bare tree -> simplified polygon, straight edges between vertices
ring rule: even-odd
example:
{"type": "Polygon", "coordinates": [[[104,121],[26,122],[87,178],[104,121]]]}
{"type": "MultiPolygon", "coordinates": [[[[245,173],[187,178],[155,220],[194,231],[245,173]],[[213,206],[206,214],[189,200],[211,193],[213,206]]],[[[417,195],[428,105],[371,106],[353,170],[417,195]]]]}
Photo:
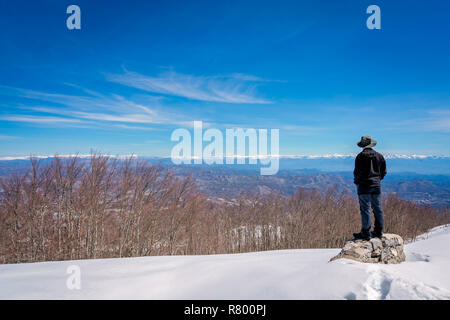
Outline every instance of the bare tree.
{"type": "MultiPolygon", "coordinates": [[[[256,195],[242,193],[239,198],[218,203],[211,201],[197,190],[193,177],[180,178],[164,168],[131,157],[122,161],[93,153],[88,161],[76,157],[65,159],[56,157],[46,165],[42,165],[35,159],[30,159],[30,169],[22,174],[16,173],[0,180],[0,185],[3,191],[0,196],[0,263],[15,263],[55,260],[142,256],[147,255],[213,254],[299,248],[333,248],[342,246],[351,234],[361,226],[357,200],[354,196],[338,192],[334,186],[324,193],[314,190],[299,189],[293,196],[283,196],[278,194],[256,195]]],[[[413,239],[435,226],[450,222],[450,208],[435,209],[403,200],[391,194],[384,197],[383,203],[385,214],[386,232],[395,232],[407,239],[413,239]]]]}

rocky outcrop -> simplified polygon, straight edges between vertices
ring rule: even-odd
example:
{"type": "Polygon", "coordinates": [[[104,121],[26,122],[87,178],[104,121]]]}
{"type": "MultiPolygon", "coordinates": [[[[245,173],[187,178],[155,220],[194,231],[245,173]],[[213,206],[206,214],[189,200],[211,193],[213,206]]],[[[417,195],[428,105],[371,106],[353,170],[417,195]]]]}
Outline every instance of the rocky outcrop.
{"type": "Polygon", "coordinates": [[[403,248],[404,241],[399,235],[393,234],[384,234],[381,239],[379,238],[373,238],[368,241],[366,240],[352,240],[347,242],[339,254],[329,261],[333,261],[337,259],[344,258],[350,259],[366,263],[373,263],[396,264],[405,261],[405,256],[403,248]]]}

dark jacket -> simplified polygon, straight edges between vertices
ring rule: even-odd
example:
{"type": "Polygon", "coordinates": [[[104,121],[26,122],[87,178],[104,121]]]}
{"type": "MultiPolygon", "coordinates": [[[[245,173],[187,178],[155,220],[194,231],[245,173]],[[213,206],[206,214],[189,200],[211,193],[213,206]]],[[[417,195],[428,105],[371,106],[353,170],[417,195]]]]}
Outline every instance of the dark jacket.
{"type": "Polygon", "coordinates": [[[381,189],[381,181],[385,176],[387,172],[386,169],[386,163],[384,158],[381,154],[370,148],[367,148],[360,152],[357,156],[355,160],[354,178],[354,182],[358,187],[358,194],[373,193],[380,193],[381,189]]]}

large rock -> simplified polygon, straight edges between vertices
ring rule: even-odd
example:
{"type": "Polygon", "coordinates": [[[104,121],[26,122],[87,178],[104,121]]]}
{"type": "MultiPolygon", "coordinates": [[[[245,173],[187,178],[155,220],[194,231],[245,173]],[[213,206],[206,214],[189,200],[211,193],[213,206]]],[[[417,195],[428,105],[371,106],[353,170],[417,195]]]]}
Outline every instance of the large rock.
{"type": "Polygon", "coordinates": [[[405,261],[405,256],[403,248],[404,241],[399,235],[393,234],[384,234],[381,239],[379,238],[373,238],[369,241],[365,240],[353,240],[347,242],[339,254],[329,261],[333,261],[337,259],[344,258],[350,259],[366,263],[373,263],[396,264],[405,261]]]}

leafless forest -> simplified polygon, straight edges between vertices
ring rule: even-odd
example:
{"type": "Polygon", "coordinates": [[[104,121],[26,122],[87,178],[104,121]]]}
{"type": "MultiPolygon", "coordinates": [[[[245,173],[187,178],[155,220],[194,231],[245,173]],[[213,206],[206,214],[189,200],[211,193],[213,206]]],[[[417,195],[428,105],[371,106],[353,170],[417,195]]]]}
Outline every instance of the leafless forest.
{"type": "MultiPolygon", "coordinates": [[[[342,246],[351,234],[360,229],[360,218],[357,200],[354,196],[338,193],[333,189],[323,192],[300,189],[295,195],[288,197],[279,195],[259,196],[241,194],[240,198],[224,202],[212,201],[196,190],[195,183],[191,177],[180,179],[160,167],[133,159],[119,160],[93,154],[88,164],[77,158],[63,159],[55,158],[50,164],[40,165],[38,161],[31,159],[31,170],[22,174],[14,174],[0,180],[3,191],[0,197],[0,263],[16,263],[59,260],[166,255],[233,253],[266,250],[303,248],[334,248],[342,246]]],[[[385,195],[384,204],[386,232],[393,232],[412,240],[432,227],[450,222],[450,210],[420,206],[391,195],[385,195]]]]}

